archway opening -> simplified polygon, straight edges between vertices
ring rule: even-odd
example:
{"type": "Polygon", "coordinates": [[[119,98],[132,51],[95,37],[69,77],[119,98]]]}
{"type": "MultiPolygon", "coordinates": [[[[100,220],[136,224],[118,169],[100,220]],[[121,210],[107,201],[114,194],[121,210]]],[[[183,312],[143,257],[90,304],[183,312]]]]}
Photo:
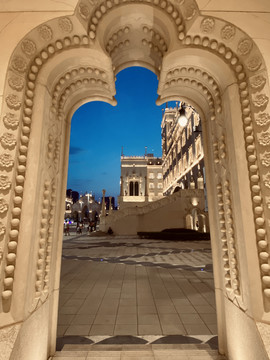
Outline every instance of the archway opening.
{"type": "MultiPolygon", "coordinates": [[[[211,337],[217,334],[211,252],[209,241],[196,243],[194,249],[184,250],[169,237],[161,244],[156,241],[142,240],[138,238],[133,241],[130,236],[100,238],[85,231],[82,237],[69,238],[64,241],[58,329],[58,348],[72,337],[84,337],[106,336],[111,337],[116,335],[141,337],[151,335],[160,337],[180,335],[205,335],[211,337]],[[194,257],[194,251],[205,258],[194,257]],[[71,255],[70,248],[71,243],[75,252],[71,255]],[[160,261],[160,254],[165,251],[164,258],[160,261]],[[173,252],[175,259],[169,259],[173,252]],[[209,247],[204,252],[205,244],[209,247]],[[133,249],[130,253],[126,249],[133,249]]],[[[98,179],[98,189],[91,188],[91,180],[86,176],[88,183],[84,190],[76,188],[76,182],[68,181],[68,187],[80,192],[87,191],[96,194],[96,199],[102,201],[101,189],[105,187],[108,195],[116,196],[122,192],[119,184],[121,159],[125,160],[125,150],[120,154],[122,145],[127,150],[131,163],[124,169],[128,169],[126,182],[128,195],[135,198],[140,197],[143,175],[135,176],[136,160],[145,160],[150,169],[147,174],[148,193],[153,192],[153,183],[162,184],[167,177],[166,193],[163,199],[180,195],[183,180],[186,184],[188,212],[194,211],[199,202],[193,203],[195,197],[190,195],[194,189],[197,194],[201,178],[198,167],[190,173],[192,162],[200,162],[199,156],[194,156],[190,149],[192,145],[192,132],[199,129],[192,115],[192,121],[185,129],[185,144],[189,142],[185,149],[185,161],[182,148],[177,141],[162,152],[161,125],[165,113],[171,109],[173,116],[163,122],[173,122],[178,111],[179,103],[172,102],[163,106],[163,114],[161,108],[154,107],[155,93],[152,86],[152,109],[147,113],[134,111],[144,109],[138,93],[142,92],[145,101],[151,81],[157,89],[157,78],[147,70],[139,68],[125,70],[118,75],[119,83],[124,73],[127,73],[125,81],[132,85],[133,91],[130,95],[125,87],[123,99],[128,106],[121,115],[111,115],[115,110],[105,103],[103,109],[98,102],[83,105],[89,109],[79,118],[88,118],[90,128],[80,125],[77,120],[71,125],[79,128],[75,131],[71,128],[71,145],[69,174],[73,171],[78,175],[81,171],[76,167],[75,152],[81,156],[82,174],[87,173],[89,166],[92,173],[95,166],[102,165],[100,173],[107,172],[98,179]],[[101,182],[108,178],[111,185],[115,181],[118,189],[114,192],[101,182]],[[172,163],[163,169],[162,159],[169,160],[172,156],[172,163]],[[149,148],[161,160],[161,164],[148,152],[149,148]],[[96,114],[91,114],[91,105],[96,114]],[[134,150],[139,141],[139,150],[134,150]],[[184,176],[179,176],[184,167],[184,176]],[[155,172],[154,167],[162,169],[155,172]],[[107,160],[112,155],[114,160],[107,160]],[[90,143],[90,151],[86,150],[90,143]]],[[[179,219],[179,225],[168,222],[167,228],[185,228],[186,210],[182,209],[177,215],[179,219]]],[[[183,137],[183,129],[179,129],[179,136],[183,137]]],[[[194,151],[199,147],[194,141],[194,151]]],[[[120,108],[121,99],[117,99],[120,108]]],[[[144,205],[136,203],[135,207],[144,205]]],[[[167,218],[166,209],[163,216],[167,218]]],[[[121,207],[115,216],[121,212],[121,207]]]]}

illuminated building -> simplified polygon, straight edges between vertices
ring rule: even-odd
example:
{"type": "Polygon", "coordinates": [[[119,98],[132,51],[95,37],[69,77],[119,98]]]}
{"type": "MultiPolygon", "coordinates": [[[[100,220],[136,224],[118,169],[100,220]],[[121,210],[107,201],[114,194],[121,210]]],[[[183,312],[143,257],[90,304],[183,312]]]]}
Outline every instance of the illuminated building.
{"type": "Polygon", "coordinates": [[[186,124],[179,124],[179,108],[176,103],[176,107],[171,108],[166,107],[163,114],[161,126],[162,130],[162,141],[163,177],[164,195],[168,195],[180,189],[191,189],[195,188],[204,189],[204,177],[205,172],[204,165],[204,156],[202,142],[202,135],[201,120],[197,112],[190,106],[185,106],[186,124]]]}
{"type": "Polygon", "coordinates": [[[146,154],[143,156],[124,156],[122,153],[121,160],[120,194],[118,199],[119,207],[122,208],[128,206],[139,206],[149,202],[157,200],[163,197],[163,186],[162,163],[162,159],[156,157],[152,154],[146,154]]]}

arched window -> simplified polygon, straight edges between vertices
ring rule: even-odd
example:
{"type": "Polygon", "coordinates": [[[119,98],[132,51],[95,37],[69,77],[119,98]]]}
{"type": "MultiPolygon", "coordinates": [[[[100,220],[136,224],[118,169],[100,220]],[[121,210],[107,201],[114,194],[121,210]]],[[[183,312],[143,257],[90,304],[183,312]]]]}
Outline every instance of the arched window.
{"type": "Polygon", "coordinates": [[[133,196],[133,182],[130,182],[129,187],[129,196],[133,196]]]}
{"type": "Polygon", "coordinates": [[[136,180],[135,185],[135,196],[139,196],[139,184],[136,180]]]}

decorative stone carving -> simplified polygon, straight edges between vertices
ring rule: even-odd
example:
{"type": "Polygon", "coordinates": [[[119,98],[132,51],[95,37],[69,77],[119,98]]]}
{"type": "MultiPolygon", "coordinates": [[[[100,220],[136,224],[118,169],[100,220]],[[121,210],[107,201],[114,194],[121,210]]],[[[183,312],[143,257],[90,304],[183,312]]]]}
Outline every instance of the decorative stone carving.
{"type": "MultiPolygon", "coordinates": [[[[178,38],[182,41],[185,37],[184,27],[183,20],[176,7],[170,2],[165,0],[160,2],[155,0],[153,2],[162,12],[166,8],[168,14],[171,18],[175,25],[178,31],[178,38]]],[[[92,16],[89,23],[89,36],[92,41],[96,38],[96,31],[99,23],[103,16],[110,10],[115,7],[119,5],[119,0],[113,2],[109,1],[103,1],[95,12],[92,16]]],[[[189,4],[188,5],[187,0],[185,2],[185,7],[183,11],[186,15],[186,19],[188,20],[192,19],[195,14],[196,14],[197,10],[193,3],[189,4]]],[[[143,0],[144,3],[148,4],[150,1],[143,0]]]]}
{"type": "Polygon", "coordinates": [[[8,205],[4,198],[2,197],[0,197],[0,214],[6,213],[8,209],[8,205]]]}
{"type": "Polygon", "coordinates": [[[88,6],[82,3],[79,6],[79,13],[82,18],[86,20],[87,20],[90,14],[90,10],[89,10],[88,6]]]}
{"type": "Polygon", "coordinates": [[[236,31],[235,27],[231,25],[225,25],[221,30],[221,38],[226,41],[230,41],[234,39],[236,31]]]}
{"type": "Polygon", "coordinates": [[[268,196],[265,197],[265,202],[267,206],[268,209],[270,209],[270,197],[268,196]]]}
{"type": "Polygon", "coordinates": [[[50,41],[52,39],[53,35],[52,29],[49,26],[45,25],[41,25],[38,29],[39,34],[42,40],[46,41],[50,41]]]}
{"type": "Polygon", "coordinates": [[[13,134],[11,133],[4,133],[0,138],[1,143],[3,147],[11,149],[15,147],[16,143],[16,140],[13,134]]]}
{"type": "Polygon", "coordinates": [[[255,116],[255,120],[257,124],[257,125],[262,126],[263,126],[267,125],[270,121],[270,114],[266,113],[261,113],[255,116]]]}
{"type": "Polygon", "coordinates": [[[21,105],[21,102],[18,96],[14,94],[9,94],[8,96],[7,94],[6,100],[5,98],[7,104],[9,108],[16,110],[20,109],[21,105]]]}
{"type": "Polygon", "coordinates": [[[6,127],[9,128],[13,129],[13,130],[17,128],[19,123],[19,121],[15,115],[15,114],[12,113],[8,113],[3,117],[3,121],[6,127]]]}
{"type": "Polygon", "coordinates": [[[5,234],[6,229],[2,222],[0,222],[0,236],[5,234]]]}
{"type": "Polygon", "coordinates": [[[197,11],[195,5],[190,3],[189,3],[186,5],[185,6],[186,1],[184,4],[184,9],[185,19],[187,20],[191,20],[195,15],[197,11]]]}
{"type": "Polygon", "coordinates": [[[253,97],[253,103],[255,106],[260,108],[266,106],[268,104],[269,100],[269,98],[264,94],[259,94],[253,97]]]}
{"type": "MultiPolygon", "coordinates": [[[[125,37],[130,31],[130,27],[128,26],[126,26],[121,28],[112,34],[112,35],[109,39],[106,46],[106,50],[111,53],[117,46],[117,42],[120,38],[125,37]]],[[[150,30],[146,27],[144,27],[142,31],[146,32],[150,30]],[[145,30],[146,28],[147,30],[147,31],[145,30]]],[[[124,43],[126,46],[126,41],[130,42],[127,39],[124,43]]],[[[119,46],[120,46],[120,42],[118,45],[119,46]]]]}
{"type": "Polygon", "coordinates": [[[25,72],[27,68],[27,64],[25,60],[23,60],[25,59],[19,56],[16,56],[12,61],[11,66],[12,64],[12,68],[20,73],[24,73],[25,72]]]}
{"type": "Polygon", "coordinates": [[[203,19],[201,23],[201,26],[200,26],[203,33],[209,33],[213,32],[215,26],[215,22],[214,18],[208,17],[204,19],[203,19]]]}
{"type": "Polygon", "coordinates": [[[43,196],[40,227],[40,236],[38,252],[38,257],[36,273],[35,294],[35,299],[45,299],[48,292],[49,284],[50,269],[51,247],[52,239],[51,234],[51,230],[53,222],[55,206],[56,188],[54,181],[50,184],[50,181],[46,180],[44,184],[43,192],[43,196]]]}
{"type": "Polygon", "coordinates": [[[73,25],[70,19],[66,17],[62,18],[61,17],[58,21],[58,24],[61,30],[66,33],[70,33],[73,29],[73,25]]]}
{"type": "Polygon", "coordinates": [[[11,181],[10,183],[8,176],[4,175],[1,174],[0,177],[0,190],[6,190],[10,189],[11,185],[11,181]]]}
{"type": "Polygon", "coordinates": [[[269,172],[265,175],[263,175],[263,181],[265,186],[269,188],[270,188],[270,172],[269,172]]]}
{"type": "Polygon", "coordinates": [[[250,84],[252,88],[256,90],[262,88],[266,83],[266,79],[265,77],[261,75],[258,75],[254,77],[250,80],[250,84]]]}
{"type": "Polygon", "coordinates": [[[257,70],[261,67],[262,62],[260,57],[259,56],[255,56],[251,58],[247,63],[247,68],[251,71],[253,72],[257,70]]]}
{"type": "Polygon", "coordinates": [[[238,44],[237,50],[240,55],[244,56],[250,53],[252,49],[253,45],[252,41],[250,39],[246,38],[241,40],[240,40],[238,44]]]}
{"type": "Polygon", "coordinates": [[[265,152],[262,154],[260,154],[261,162],[264,166],[269,167],[270,165],[270,152],[265,152]]]}
{"type": "Polygon", "coordinates": [[[36,51],[36,47],[35,43],[31,40],[30,39],[26,39],[22,41],[21,46],[22,51],[24,52],[26,56],[30,57],[34,55],[36,51]]]}
{"type": "Polygon", "coordinates": [[[270,133],[268,132],[262,132],[257,134],[258,140],[260,144],[260,145],[265,146],[266,146],[270,145],[270,133]]]}
{"type": "Polygon", "coordinates": [[[14,75],[12,76],[8,79],[9,86],[14,90],[21,91],[23,88],[25,83],[23,78],[14,75]]]}
{"type": "Polygon", "coordinates": [[[1,329],[0,336],[0,340],[1,358],[4,359],[9,359],[11,356],[12,349],[14,348],[14,344],[18,334],[21,324],[20,325],[16,325],[12,325],[1,329]]]}
{"type": "Polygon", "coordinates": [[[14,163],[14,161],[9,153],[4,153],[0,155],[0,167],[3,168],[8,169],[12,167],[13,167],[14,163]]]}

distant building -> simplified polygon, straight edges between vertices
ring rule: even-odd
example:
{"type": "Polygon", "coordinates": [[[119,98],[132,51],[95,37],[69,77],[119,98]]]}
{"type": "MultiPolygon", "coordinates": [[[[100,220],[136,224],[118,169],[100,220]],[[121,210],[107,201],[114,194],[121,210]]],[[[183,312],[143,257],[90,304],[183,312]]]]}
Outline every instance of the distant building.
{"type": "Polygon", "coordinates": [[[68,198],[72,198],[74,204],[75,203],[79,200],[80,194],[79,196],[79,192],[75,191],[71,190],[73,189],[69,189],[66,191],[66,195],[68,198]]]}
{"type": "Polygon", "coordinates": [[[73,202],[72,198],[67,196],[66,195],[65,204],[65,213],[64,217],[65,221],[67,219],[71,219],[72,208],[73,202]]]}
{"type": "Polygon", "coordinates": [[[72,206],[72,213],[71,215],[74,221],[86,221],[84,222],[92,221],[96,220],[99,216],[101,211],[101,204],[95,200],[95,197],[90,193],[86,193],[86,194],[80,197],[78,201],[74,204],[72,206]]]}
{"type": "Polygon", "coordinates": [[[121,166],[120,189],[120,195],[118,199],[118,203],[120,208],[128,206],[138,206],[147,202],[154,201],[163,197],[163,186],[162,163],[162,159],[156,157],[152,154],[146,154],[143,156],[121,156],[121,166]]]}
{"type": "Polygon", "coordinates": [[[202,139],[202,133],[201,120],[198,113],[191,107],[187,105],[185,108],[187,123],[185,126],[180,125],[178,121],[179,115],[179,107],[170,108],[166,107],[163,114],[161,126],[162,130],[162,142],[163,176],[164,195],[169,195],[180,189],[192,189],[196,188],[203,189],[205,181],[205,174],[204,157],[202,139]]]}

